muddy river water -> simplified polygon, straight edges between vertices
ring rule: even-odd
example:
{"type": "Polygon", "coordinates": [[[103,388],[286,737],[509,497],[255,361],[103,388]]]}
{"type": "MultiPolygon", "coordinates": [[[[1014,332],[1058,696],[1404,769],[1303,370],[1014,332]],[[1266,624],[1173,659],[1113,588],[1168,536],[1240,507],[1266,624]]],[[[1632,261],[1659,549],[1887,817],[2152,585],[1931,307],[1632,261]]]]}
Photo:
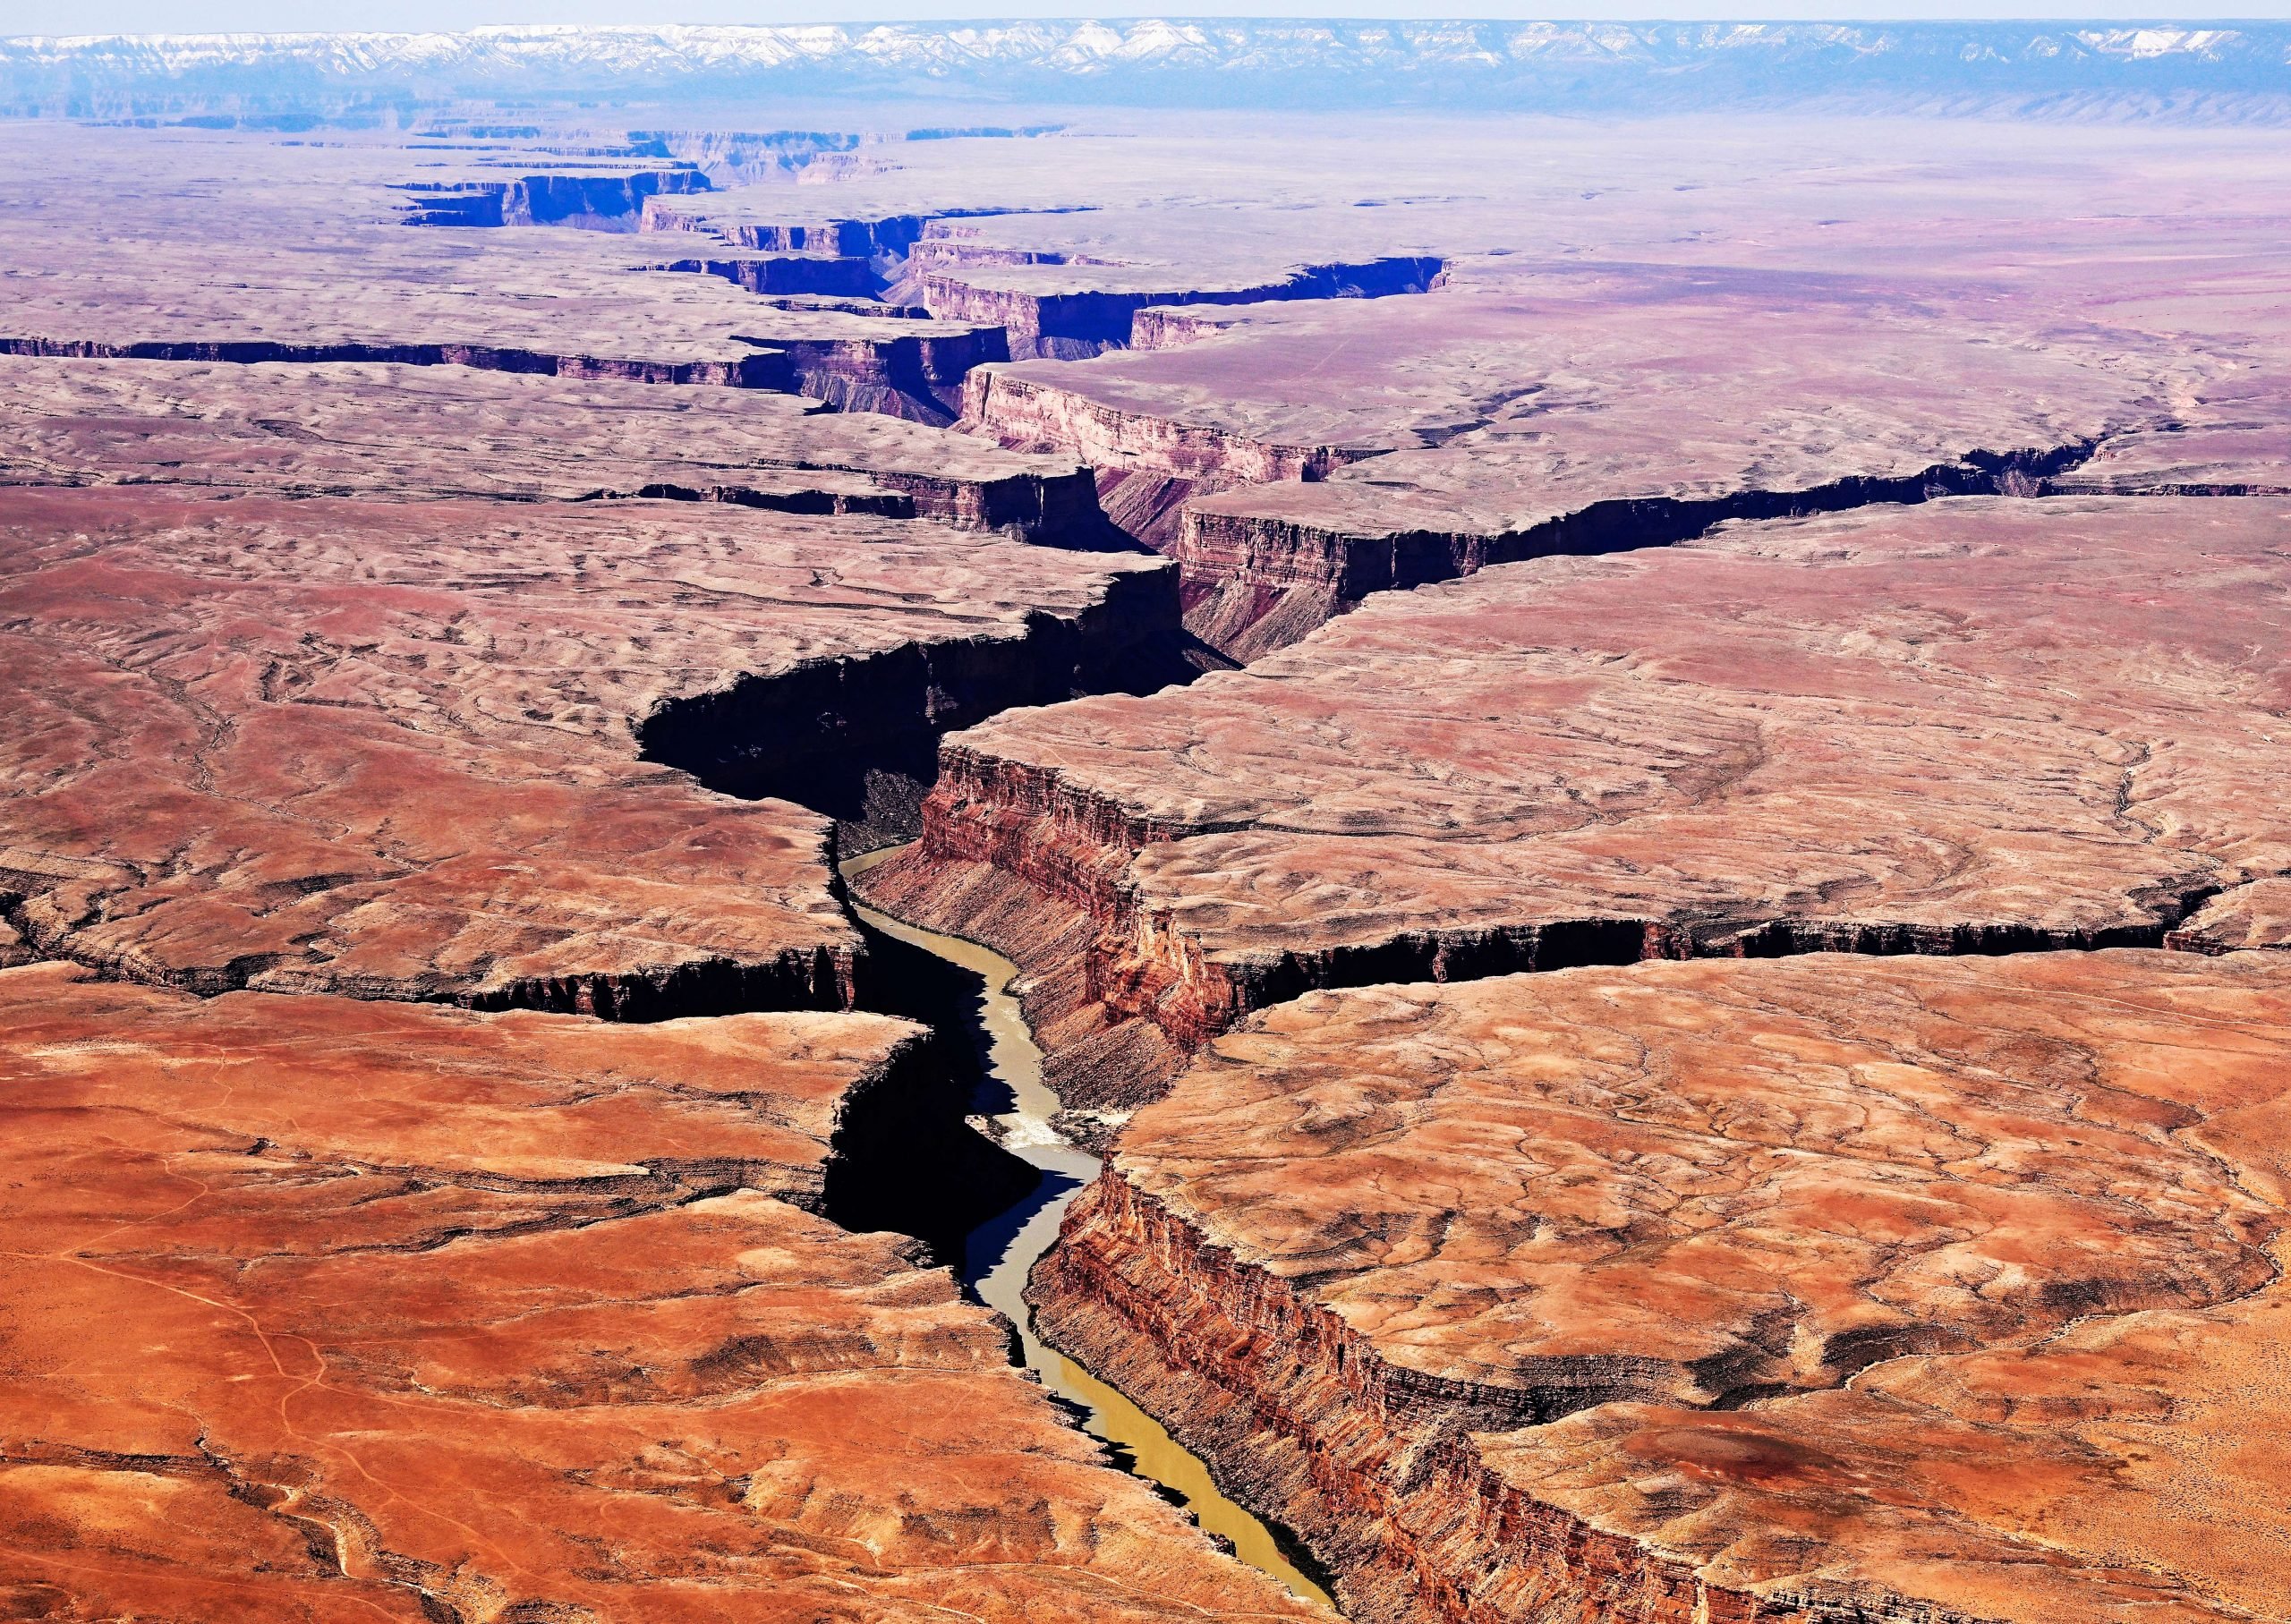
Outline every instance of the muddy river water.
{"type": "MultiPolygon", "coordinates": [[[[854,909],[868,927],[940,957],[984,982],[980,1018],[984,1031],[986,1077],[981,1111],[994,1118],[1005,1147],[1044,1173],[1030,1195],[970,1233],[961,1272],[967,1287],[1018,1327],[1025,1363],[1049,1390],[1086,1410],[1086,1430],[1111,1444],[1128,1468],[1155,1484],[1194,1515],[1203,1528],[1230,1543],[1238,1558],[1273,1577],[1299,1595],[1329,1605],[1326,1591],[1296,1566],[1267,1525],[1219,1491],[1205,1463],[1123,1395],[1036,1337],[1022,1293],[1034,1262],[1054,1242],[1067,1206],[1098,1173],[1100,1160],[1066,1139],[1052,1124],[1060,1102],[1042,1079],[1042,1055],[1009,987],[1019,971],[1013,962],[976,943],[916,927],[855,902],[854,909]]],[[[901,848],[888,848],[846,860],[841,872],[852,878],[901,848]]]]}

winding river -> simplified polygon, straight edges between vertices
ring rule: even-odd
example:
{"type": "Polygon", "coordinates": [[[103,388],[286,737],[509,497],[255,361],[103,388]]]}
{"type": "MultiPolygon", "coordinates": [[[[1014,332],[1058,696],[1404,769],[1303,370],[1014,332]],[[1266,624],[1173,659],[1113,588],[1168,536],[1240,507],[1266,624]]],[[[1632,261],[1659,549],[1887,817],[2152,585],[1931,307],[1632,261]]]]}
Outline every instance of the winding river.
{"type": "MultiPolygon", "coordinates": [[[[1229,1543],[1239,1558],[1273,1577],[1298,1595],[1333,1608],[1326,1590],[1298,1568],[1266,1524],[1218,1490],[1204,1461],[1176,1441],[1159,1423],[1074,1361],[1037,1339],[1022,1293],[1033,1264],[1055,1239],[1066,1208],[1099,1171],[1100,1160],[1068,1141],[1052,1123],[1060,1103],[1042,1079],[1042,1055],[1008,987],[1019,972],[1011,961],[974,942],[915,927],[853,899],[853,909],[868,927],[946,961],[984,981],[982,1011],[990,1106],[1007,1149],[1043,1171],[1043,1178],[1029,1196],[970,1232],[961,1274],[967,1288],[1018,1326],[1025,1364],[1050,1391],[1086,1410],[1085,1429],[1110,1444],[1121,1462],[1193,1514],[1204,1529],[1229,1543]]],[[[847,859],[839,866],[849,880],[903,848],[893,846],[847,859]]]]}

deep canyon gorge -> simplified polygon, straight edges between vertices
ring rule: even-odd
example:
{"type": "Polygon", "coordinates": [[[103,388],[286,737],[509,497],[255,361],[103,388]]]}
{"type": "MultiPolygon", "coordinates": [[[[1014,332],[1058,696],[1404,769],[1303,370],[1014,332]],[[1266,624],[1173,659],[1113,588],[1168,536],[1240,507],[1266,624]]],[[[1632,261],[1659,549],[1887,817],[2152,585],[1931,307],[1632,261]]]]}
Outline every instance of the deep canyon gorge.
{"type": "MultiPolygon", "coordinates": [[[[1116,92],[1192,23],[1013,65],[961,30],[882,30],[865,49],[921,78],[831,92],[842,32],[719,83],[778,30],[566,31],[413,67],[397,47],[0,41],[0,1618],[463,1623],[1352,1619],[1366,1624],[2187,1624],[2291,1619],[2291,162],[2231,43],[2084,44],[1955,102],[1910,71],[1854,80],[1795,32],[1763,37],[1820,95],[1642,108],[1282,107],[1276,93],[1116,92]],[[1053,79],[1096,50],[1102,97],[1053,79]]],[[[1321,81],[1239,26],[1182,63],[1265,88],[1321,81]]],[[[1686,95],[1682,42],[1622,30],[1599,47],[1686,95]]],[[[1448,47],[1342,34],[1400,86],[1448,47]]]]}

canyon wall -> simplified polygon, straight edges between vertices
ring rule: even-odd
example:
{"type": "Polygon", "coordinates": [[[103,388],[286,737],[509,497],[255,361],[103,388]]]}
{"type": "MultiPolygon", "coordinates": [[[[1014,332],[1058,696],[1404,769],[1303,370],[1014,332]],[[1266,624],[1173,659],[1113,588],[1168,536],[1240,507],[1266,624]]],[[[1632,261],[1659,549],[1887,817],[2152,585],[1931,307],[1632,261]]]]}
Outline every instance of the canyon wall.
{"type": "Polygon", "coordinates": [[[1382,297],[1424,291],[1439,276],[1444,262],[1431,258],[1393,257],[1366,261],[1306,266],[1280,279],[1252,285],[1131,292],[1083,287],[1044,289],[986,282],[926,263],[922,268],[923,301],[935,316],[999,325],[1007,330],[1013,357],[1078,358],[1129,344],[1136,314],[1150,307],[1196,304],[1252,304],[1273,301],[1382,297]]]}
{"type": "Polygon", "coordinates": [[[1800,489],[1742,489],[1699,498],[1630,497],[1596,501],[1514,529],[1392,529],[1392,504],[1386,492],[1367,489],[1238,491],[1224,500],[1188,502],[1168,552],[1181,563],[1189,629],[1213,645],[1244,662],[1284,646],[1374,593],[1465,576],[1488,565],[1554,555],[1590,555],[1679,542],[1729,521],[1844,511],[1879,503],[1914,503],[1968,493],[2035,496],[2046,480],[2089,457],[2095,441],[2009,451],[1972,450],[1955,461],[1892,476],[1852,476],[1800,489]]]}
{"type": "MultiPolygon", "coordinates": [[[[634,725],[644,757],[686,770],[711,786],[746,797],[777,796],[853,822],[868,822],[869,797],[883,792],[885,777],[907,778],[917,803],[937,775],[939,736],[1007,710],[1106,692],[1146,693],[1181,679],[1175,573],[1168,565],[1121,558],[1103,560],[1103,594],[1069,615],[1033,614],[1021,637],[915,642],[872,654],[838,656],[743,677],[719,690],[667,699],[634,725]]],[[[882,832],[911,837],[920,829],[899,825],[882,832]]]]}
{"type": "Polygon", "coordinates": [[[532,174],[504,181],[409,183],[399,188],[415,200],[402,221],[408,225],[474,226],[570,225],[616,231],[634,231],[653,197],[689,195],[711,190],[708,178],[697,169],[678,168],[598,174],[532,174]]]}
{"type": "Polygon", "coordinates": [[[169,483],[312,496],[490,497],[566,502],[632,497],[711,501],[793,513],[914,518],[1080,548],[1106,540],[1088,472],[1069,460],[1018,455],[879,416],[835,413],[769,391],[666,391],[619,381],[368,363],[214,363],[8,357],[0,365],[17,407],[0,421],[0,484],[169,483]]]}
{"type": "Polygon", "coordinates": [[[0,337],[0,354],[33,357],[224,362],[231,364],[362,362],[421,366],[449,365],[573,378],[787,390],[794,387],[796,376],[787,354],[768,350],[725,361],[659,361],[559,354],[485,344],[410,343],[368,344],[359,343],[294,344],[249,340],[108,342],[100,340],[0,337]]]}

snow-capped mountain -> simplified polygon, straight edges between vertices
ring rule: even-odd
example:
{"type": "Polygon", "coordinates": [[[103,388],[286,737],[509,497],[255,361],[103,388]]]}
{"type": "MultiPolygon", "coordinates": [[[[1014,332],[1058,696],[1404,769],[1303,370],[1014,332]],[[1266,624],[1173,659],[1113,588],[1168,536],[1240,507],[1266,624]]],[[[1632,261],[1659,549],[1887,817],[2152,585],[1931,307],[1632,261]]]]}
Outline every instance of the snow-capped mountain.
{"type": "Polygon", "coordinates": [[[779,27],[489,27],[452,33],[96,36],[0,39],[0,107],[23,112],[110,111],[210,102],[273,109],[357,98],[592,95],[639,98],[688,91],[822,95],[894,92],[1215,105],[1420,103],[1576,109],[1844,102],[1964,109],[2006,102],[2024,110],[2190,112],[2250,115],[2291,101],[2291,24],[1580,24],[1527,22],[1151,20],[779,27]]]}

